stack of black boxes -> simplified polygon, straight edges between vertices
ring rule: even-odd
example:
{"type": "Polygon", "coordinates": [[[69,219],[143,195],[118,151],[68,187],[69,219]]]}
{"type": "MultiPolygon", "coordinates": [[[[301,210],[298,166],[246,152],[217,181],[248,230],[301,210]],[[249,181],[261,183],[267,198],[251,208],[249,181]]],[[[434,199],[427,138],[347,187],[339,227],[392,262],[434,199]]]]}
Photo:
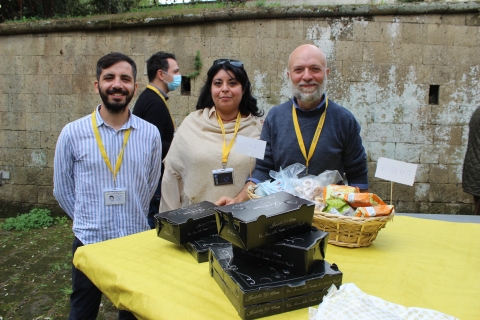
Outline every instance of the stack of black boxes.
{"type": "MultiPolygon", "coordinates": [[[[197,258],[200,252],[195,247],[210,247],[208,259],[210,273],[235,308],[242,319],[253,319],[268,316],[319,304],[332,284],[340,287],[342,280],[342,274],[335,264],[331,265],[324,260],[329,234],[311,227],[313,218],[314,204],[284,192],[280,192],[269,196],[232,205],[214,208],[215,221],[218,234],[202,239],[197,239],[184,246],[197,258]]],[[[166,229],[164,221],[157,217],[157,234],[163,238],[161,229],[166,229]]]]}

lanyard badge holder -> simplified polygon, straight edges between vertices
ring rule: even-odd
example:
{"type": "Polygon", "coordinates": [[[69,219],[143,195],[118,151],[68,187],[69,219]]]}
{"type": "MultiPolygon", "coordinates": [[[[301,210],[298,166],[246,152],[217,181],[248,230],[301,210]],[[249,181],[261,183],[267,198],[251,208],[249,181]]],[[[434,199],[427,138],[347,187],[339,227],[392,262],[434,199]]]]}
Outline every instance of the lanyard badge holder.
{"type": "Polygon", "coordinates": [[[130,128],[125,131],[123,145],[116,162],[115,169],[112,168],[110,161],[108,157],[99,132],[97,127],[96,114],[96,110],[92,114],[92,126],[96,140],[104,161],[109,169],[113,175],[114,184],[114,188],[103,188],[104,201],[104,205],[121,205],[126,203],[126,188],[116,188],[116,176],[119,170],[122,163],[123,159],[124,150],[129,138],[130,134],[130,128]]]}
{"type": "Polygon", "coordinates": [[[234,129],[234,135],[228,145],[228,147],[226,143],[226,138],[225,129],[222,121],[220,117],[217,112],[217,120],[221,129],[223,138],[222,155],[222,163],[223,167],[222,169],[212,170],[214,185],[216,186],[232,184],[234,183],[233,168],[226,168],[229,153],[233,146],[233,143],[235,139],[239,129],[241,120],[241,116],[240,111],[237,116],[236,123],[234,129]]]}

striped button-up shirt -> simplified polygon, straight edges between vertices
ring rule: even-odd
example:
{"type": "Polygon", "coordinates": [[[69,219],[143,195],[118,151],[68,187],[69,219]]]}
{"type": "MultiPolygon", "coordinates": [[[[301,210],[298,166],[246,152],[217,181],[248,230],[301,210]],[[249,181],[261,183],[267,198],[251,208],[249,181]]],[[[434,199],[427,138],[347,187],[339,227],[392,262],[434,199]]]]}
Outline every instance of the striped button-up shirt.
{"type": "Polygon", "coordinates": [[[108,157],[114,169],[118,155],[124,143],[124,133],[130,128],[130,136],[125,148],[122,162],[116,178],[116,186],[111,172],[103,159],[92,128],[92,114],[65,125],[57,141],[54,162],[54,195],[62,208],[73,220],[73,233],[84,245],[129,235],[150,229],[147,221],[147,217],[150,201],[158,184],[161,168],[161,139],[157,128],[149,123],[131,114],[128,121],[117,131],[104,122],[97,107],[96,111],[97,126],[108,157]],[[104,196],[105,189],[126,188],[126,199],[124,204],[112,205],[105,205],[104,196]]]}

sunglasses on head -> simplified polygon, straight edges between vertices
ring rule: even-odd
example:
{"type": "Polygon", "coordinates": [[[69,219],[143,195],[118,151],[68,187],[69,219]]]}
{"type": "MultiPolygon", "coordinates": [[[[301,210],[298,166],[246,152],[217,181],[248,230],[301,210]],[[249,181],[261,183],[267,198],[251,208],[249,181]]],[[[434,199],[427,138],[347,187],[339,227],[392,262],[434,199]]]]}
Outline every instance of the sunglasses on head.
{"type": "Polygon", "coordinates": [[[243,68],[243,63],[241,61],[228,59],[218,59],[213,62],[213,65],[215,65],[227,63],[231,64],[231,65],[236,67],[243,68]]]}

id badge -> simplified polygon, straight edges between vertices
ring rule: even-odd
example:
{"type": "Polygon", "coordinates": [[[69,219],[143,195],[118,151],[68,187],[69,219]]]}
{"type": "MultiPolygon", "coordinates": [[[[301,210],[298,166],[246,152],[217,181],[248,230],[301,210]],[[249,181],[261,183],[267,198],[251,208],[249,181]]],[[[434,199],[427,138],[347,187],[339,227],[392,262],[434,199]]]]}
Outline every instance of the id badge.
{"type": "Polygon", "coordinates": [[[233,174],[233,168],[226,168],[224,169],[212,170],[213,177],[214,183],[215,186],[232,184],[234,183],[233,174]]]}
{"type": "Polygon", "coordinates": [[[104,204],[108,206],[109,205],[118,205],[125,204],[126,202],[126,188],[116,188],[114,189],[105,189],[103,190],[104,196],[104,204]]]}

